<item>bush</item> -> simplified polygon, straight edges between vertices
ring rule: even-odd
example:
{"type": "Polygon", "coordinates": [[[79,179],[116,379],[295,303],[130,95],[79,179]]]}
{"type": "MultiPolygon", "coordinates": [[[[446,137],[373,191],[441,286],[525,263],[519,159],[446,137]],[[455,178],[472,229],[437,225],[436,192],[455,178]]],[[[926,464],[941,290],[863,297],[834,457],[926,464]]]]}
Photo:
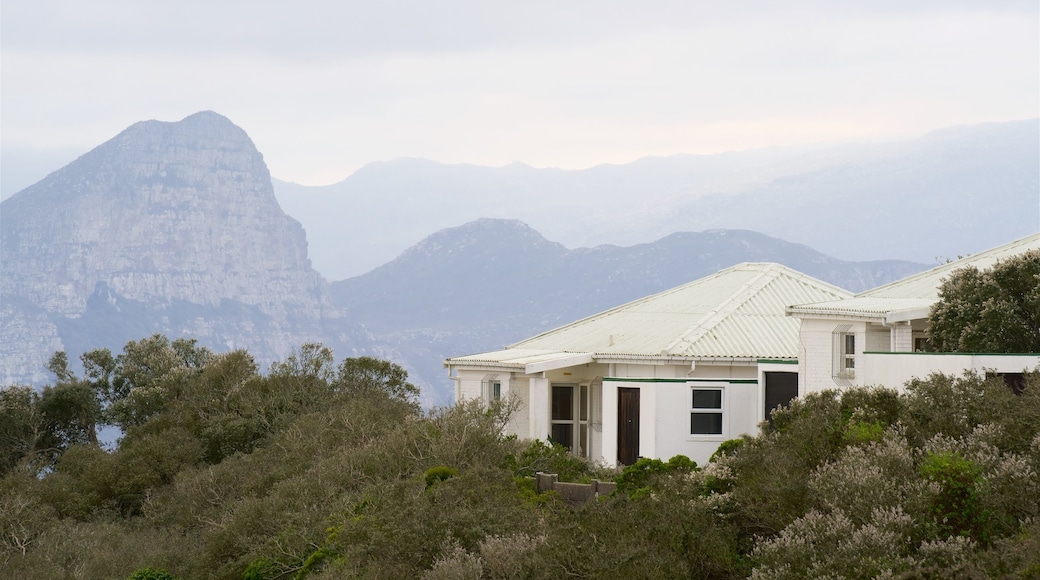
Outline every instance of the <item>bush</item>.
{"type": "Polygon", "coordinates": [[[169,572],[163,569],[154,569],[150,567],[146,567],[138,570],[129,576],[127,580],[176,580],[176,578],[169,572]]]}
{"type": "Polygon", "coordinates": [[[437,466],[426,470],[423,475],[426,487],[428,489],[437,483],[441,482],[458,475],[458,470],[445,466],[437,466]]]}

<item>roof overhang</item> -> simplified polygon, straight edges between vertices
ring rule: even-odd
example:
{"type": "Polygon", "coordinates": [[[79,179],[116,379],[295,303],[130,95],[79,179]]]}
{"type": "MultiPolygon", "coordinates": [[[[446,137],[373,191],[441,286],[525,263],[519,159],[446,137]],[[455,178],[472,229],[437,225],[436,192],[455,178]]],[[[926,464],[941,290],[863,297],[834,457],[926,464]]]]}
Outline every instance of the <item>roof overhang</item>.
{"type": "Polygon", "coordinates": [[[804,319],[824,319],[878,322],[887,324],[927,318],[934,300],[922,298],[856,297],[849,299],[829,302],[792,305],[785,307],[785,313],[789,316],[804,319]]]}
{"type": "Polygon", "coordinates": [[[533,374],[591,363],[595,360],[593,353],[561,353],[561,355],[566,355],[525,365],[524,370],[525,374],[533,374]]]}
{"type": "Polygon", "coordinates": [[[886,312],[866,312],[861,310],[847,309],[836,307],[815,307],[812,305],[801,305],[797,306],[788,306],[785,310],[786,315],[801,319],[830,319],[845,320],[868,321],[884,321],[886,317],[886,312]]]}
{"type": "Polygon", "coordinates": [[[535,374],[557,369],[591,363],[594,359],[593,353],[585,352],[574,352],[528,349],[506,349],[498,351],[460,357],[451,358],[444,361],[444,366],[450,369],[460,368],[476,370],[505,370],[527,374],[535,374]]]}
{"type": "Polygon", "coordinates": [[[931,306],[891,311],[886,315],[885,320],[888,323],[905,322],[915,320],[926,319],[930,316],[931,306]]]}

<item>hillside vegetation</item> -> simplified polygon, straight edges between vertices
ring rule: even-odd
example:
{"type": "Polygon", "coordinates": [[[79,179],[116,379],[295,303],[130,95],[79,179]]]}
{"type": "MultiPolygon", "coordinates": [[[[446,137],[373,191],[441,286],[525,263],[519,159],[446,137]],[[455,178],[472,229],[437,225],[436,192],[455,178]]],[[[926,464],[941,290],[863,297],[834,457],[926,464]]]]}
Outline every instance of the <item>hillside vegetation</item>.
{"type": "Polygon", "coordinates": [[[262,374],[244,350],[215,355],[191,342],[156,336],[129,343],[119,356],[100,349],[84,355],[84,377],[74,376],[61,352],[50,361],[57,380],[41,392],[15,387],[0,392],[0,578],[406,578],[608,578],[997,577],[1031,577],[1040,572],[1040,376],[1031,372],[1019,396],[998,380],[937,375],[907,384],[903,393],[881,388],[812,394],[774,413],[774,424],[760,435],[726,442],[710,465],[699,467],[680,457],[667,462],[645,459],[621,472],[594,467],[545,442],[520,441],[499,435],[512,403],[487,409],[471,403],[423,412],[402,368],[370,357],[347,359],[336,365],[330,350],[310,343],[262,374]],[[555,472],[565,481],[618,480],[618,492],[583,506],[570,506],[554,493],[536,494],[531,478],[536,471],[555,472]],[[117,425],[124,434],[111,449],[96,443],[99,425],[117,425]]]}

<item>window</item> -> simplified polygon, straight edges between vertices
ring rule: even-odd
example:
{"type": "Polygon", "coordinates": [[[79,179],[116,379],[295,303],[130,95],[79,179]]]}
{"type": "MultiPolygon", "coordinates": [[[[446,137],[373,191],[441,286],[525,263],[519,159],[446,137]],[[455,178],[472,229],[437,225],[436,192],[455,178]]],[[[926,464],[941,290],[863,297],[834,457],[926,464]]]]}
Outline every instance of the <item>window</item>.
{"type": "Polygon", "coordinates": [[[579,385],[552,385],[551,394],[551,427],[550,436],[552,441],[570,449],[573,454],[589,457],[590,441],[589,421],[590,413],[589,384],[579,385]]]}
{"type": "Polygon", "coordinates": [[[486,404],[494,402],[501,399],[502,388],[501,381],[497,379],[497,375],[487,375],[482,382],[483,392],[483,399],[486,404]]]}
{"type": "Polygon", "coordinates": [[[843,341],[842,355],[843,361],[842,369],[849,378],[854,377],[855,363],[855,354],[856,350],[855,345],[855,335],[850,333],[842,335],[843,341]]]}
{"type": "Polygon", "coordinates": [[[834,355],[832,375],[838,384],[848,385],[850,380],[855,378],[856,356],[856,335],[850,331],[852,325],[841,325],[833,331],[833,351],[834,355]]]}
{"type": "Polygon", "coordinates": [[[690,431],[692,435],[721,435],[723,431],[722,422],[723,418],[722,407],[723,389],[708,389],[694,388],[692,392],[691,424],[690,431]]]}
{"type": "Polygon", "coordinates": [[[930,342],[927,337],[914,337],[913,340],[914,348],[914,352],[934,352],[930,342]]]}

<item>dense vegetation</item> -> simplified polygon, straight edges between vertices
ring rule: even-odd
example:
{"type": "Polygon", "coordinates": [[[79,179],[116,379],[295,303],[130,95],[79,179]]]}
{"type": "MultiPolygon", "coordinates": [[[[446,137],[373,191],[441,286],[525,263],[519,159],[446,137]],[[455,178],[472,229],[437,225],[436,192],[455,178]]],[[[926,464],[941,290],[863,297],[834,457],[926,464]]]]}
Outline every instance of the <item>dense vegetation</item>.
{"type": "Polygon", "coordinates": [[[699,467],[681,456],[668,461],[643,460],[622,472],[600,470],[551,445],[500,436],[511,403],[487,409],[473,403],[423,412],[402,368],[368,357],[335,362],[330,350],[308,344],[264,374],[243,350],[216,355],[192,343],[156,336],[130,343],[118,357],[103,349],[83,355],[83,377],[73,374],[63,353],[51,360],[57,381],[47,389],[10,388],[0,392],[0,578],[262,579],[367,577],[376,578],[641,578],[1036,577],[1040,566],[1040,374],[1029,373],[1024,390],[1016,396],[999,380],[938,375],[909,383],[901,393],[879,388],[813,394],[774,414],[774,424],[759,435],[725,443],[710,465],[699,467]],[[616,478],[619,492],[583,506],[569,506],[553,493],[537,494],[529,477],[538,469],[558,473],[564,481],[616,478]],[[124,433],[112,450],[98,444],[97,429],[114,424],[124,433]]]}
{"type": "Polygon", "coordinates": [[[931,309],[929,339],[934,349],[942,352],[1019,353],[1040,352],[1040,250],[1032,250],[1007,259],[981,271],[972,266],[959,269],[944,280],[939,290],[939,300],[931,309]]]}

